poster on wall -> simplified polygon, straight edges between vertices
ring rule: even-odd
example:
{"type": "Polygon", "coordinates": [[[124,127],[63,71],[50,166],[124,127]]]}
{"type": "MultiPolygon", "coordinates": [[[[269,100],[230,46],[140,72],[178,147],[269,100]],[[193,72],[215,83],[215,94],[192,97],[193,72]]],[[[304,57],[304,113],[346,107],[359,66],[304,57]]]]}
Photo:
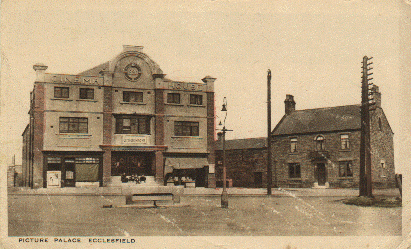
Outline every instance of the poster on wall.
{"type": "Polygon", "coordinates": [[[47,171],[47,188],[60,188],[61,186],[61,171],[47,171]]]}

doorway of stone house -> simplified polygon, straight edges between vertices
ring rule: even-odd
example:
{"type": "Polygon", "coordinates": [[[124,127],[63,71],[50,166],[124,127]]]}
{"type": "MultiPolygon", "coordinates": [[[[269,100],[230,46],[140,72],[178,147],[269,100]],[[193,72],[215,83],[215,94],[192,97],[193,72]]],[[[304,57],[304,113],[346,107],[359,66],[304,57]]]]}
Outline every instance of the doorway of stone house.
{"type": "Polygon", "coordinates": [[[326,168],[325,163],[317,163],[316,171],[316,181],[318,182],[318,186],[325,186],[326,182],[326,168]]]}

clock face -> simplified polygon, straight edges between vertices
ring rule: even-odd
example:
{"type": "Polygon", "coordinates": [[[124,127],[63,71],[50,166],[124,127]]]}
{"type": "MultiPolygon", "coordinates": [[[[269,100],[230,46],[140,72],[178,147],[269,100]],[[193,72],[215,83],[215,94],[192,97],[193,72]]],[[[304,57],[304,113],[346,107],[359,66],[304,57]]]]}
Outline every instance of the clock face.
{"type": "Polygon", "coordinates": [[[138,65],[134,63],[131,63],[127,65],[124,70],[125,76],[128,80],[132,81],[136,81],[141,75],[141,70],[139,66],[138,65]]]}

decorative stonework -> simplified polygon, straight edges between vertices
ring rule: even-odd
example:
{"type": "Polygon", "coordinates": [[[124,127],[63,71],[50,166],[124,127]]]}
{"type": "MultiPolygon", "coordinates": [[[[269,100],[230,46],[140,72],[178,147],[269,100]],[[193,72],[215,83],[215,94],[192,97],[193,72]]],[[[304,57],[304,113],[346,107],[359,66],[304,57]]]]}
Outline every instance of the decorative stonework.
{"type": "Polygon", "coordinates": [[[125,67],[124,71],[126,79],[127,79],[134,82],[135,81],[136,81],[140,78],[141,74],[141,68],[135,63],[130,63],[125,67]]]}

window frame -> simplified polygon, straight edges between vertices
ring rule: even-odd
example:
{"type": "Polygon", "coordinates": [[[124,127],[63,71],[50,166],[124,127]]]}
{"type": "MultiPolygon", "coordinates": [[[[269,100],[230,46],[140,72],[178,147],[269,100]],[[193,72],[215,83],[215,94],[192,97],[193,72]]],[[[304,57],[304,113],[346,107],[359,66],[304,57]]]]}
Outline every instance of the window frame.
{"type": "Polygon", "coordinates": [[[54,86],[54,98],[63,99],[68,99],[70,96],[70,88],[68,87],[64,87],[54,86]],[[64,94],[62,90],[67,90],[66,94],[64,94]]]}
{"type": "Polygon", "coordinates": [[[199,94],[190,94],[189,97],[190,98],[189,101],[190,105],[202,106],[203,104],[203,95],[199,94]]]}
{"type": "Polygon", "coordinates": [[[174,136],[183,137],[189,137],[187,136],[194,137],[198,137],[200,132],[199,126],[199,122],[193,121],[174,121],[174,136]]]}
{"type": "Polygon", "coordinates": [[[94,100],[94,88],[80,88],[79,91],[79,99],[86,100],[94,100]],[[85,92],[85,97],[84,94],[84,90],[85,92]],[[91,96],[88,95],[91,93],[91,96]]]}
{"type": "Polygon", "coordinates": [[[171,93],[167,93],[167,103],[170,104],[181,104],[181,95],[182,94],[173,92],[171,93]],[[178,98],[175,97],[179,96],[178,97],[178,98]]]}
{"type": "Polygon", "coordinates": [[[315,150],[318,151],[325,151],[325,137],[323,135],[319,135],[317,136],[316,136],[314,140],[315,142],[315,150]]]}
{"type": "Polygon", "coordinates": [[[123,96],[122,101],[126,103],[143,103],[144,101],[144,93],[139,91],[123,91],[123,96]],[[131,101],[134,94],[134,101],[131,101]],[[140,100],[141,97],[141,102],[140,100]]]}
{"type": "Polygon", "coordinates": [[[301,164],[299,163],[288,163],[288,177],[291,179],[301,179],[301,164]]]}
{"type": "Polygon", "coordinates": [[[350,150],[350,138],[349,134],[340,134],[340,149],[343,150],[350,150]]]}
{"type": "Polygon", "coordinates": [[[297,150],[298,138],[296,137],[291,137],[290,140],[290,152],[293,153],[297,152],[297,150]]]}
{"type": "Polygon", "coordinates": [[[341,178],[353,178],[353,164],[351,160],[347,160],[349,161],[339,161],[338,176],[341,178]],[[349,170],[346,169],[350,168],[349,169],[349,170]],[[350,172],[350,174],[347,173],[350,172]]]}
{"type": "Polygon", "coordinates": [[[59,133],[75,133],[88,134],[88,118],[86,117],[59,117],[59,133]],[[66,124],[68,125],[63,125],[66,124]],[[65,126],[67,127],[62,127],[65,126]]]}
{"type": "Polygon", "coordinates": [[[123,115],[121,116],[116,116],[115,119],[115,134],[131,134],[146,135],[150,135],[151,133],[151,127],[150,123],[151,118],[150,116],[138,115],[123,115]],[[128,125],[124,126],[124,120],[130,120],[128,121],[128,125]],[[123,127],[127,127],[126,129],[123,127]]]}

